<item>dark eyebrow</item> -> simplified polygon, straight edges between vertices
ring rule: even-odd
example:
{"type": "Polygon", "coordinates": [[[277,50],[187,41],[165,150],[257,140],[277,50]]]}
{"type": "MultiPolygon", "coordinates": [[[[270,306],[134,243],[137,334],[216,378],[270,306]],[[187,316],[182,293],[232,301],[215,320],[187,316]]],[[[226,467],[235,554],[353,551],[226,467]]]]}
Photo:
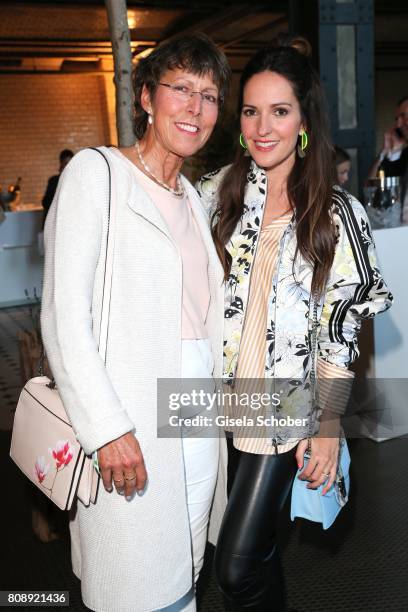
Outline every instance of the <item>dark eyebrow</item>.
{"type": "MultiPolygon", "coordinates": [[[[292,107],[292,104],[291,104],[287,102],[279,102],[269,105],[272,107],[283,106],[287,106],[292,107]]],[[[256,106],[244,103],[243,102],[243,106],[252,108],[256,108],[256,106]]]]}
{"type": "MultiPolygon", "coordinates": [[[[178,81],[185,81],[189,86],[194,87],[193,82],[189,79],[185,77],[181,76],[178,76],[172,84],[177,84],[178,81]]],[[[216,85],[214,84],[206,87],[201,91],[208,91],[210,90],[215,92],[218,93],[218,89],[216,85]]]]}

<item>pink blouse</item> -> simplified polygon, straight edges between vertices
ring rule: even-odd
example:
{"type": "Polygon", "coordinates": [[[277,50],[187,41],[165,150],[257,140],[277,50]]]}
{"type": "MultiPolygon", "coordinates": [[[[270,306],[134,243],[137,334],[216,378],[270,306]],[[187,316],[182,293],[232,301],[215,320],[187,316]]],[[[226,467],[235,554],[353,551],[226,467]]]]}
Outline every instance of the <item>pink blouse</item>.
{"type": "Polygon", "coordinates": [[[167,226],[170,234],[177,246],[181,255],[183,287],[182,294],[182,339],[198,339],[207,338],[208,334],[205,327],[210,301],[210,295],[208,275],[208,255],[197,224],[188,198],[186,194],[182,197],[177,197],[148,177],[117,149],[112,149],[132,166],[137,177],[138,182],[150,197],[152,201],[159,211],[167,226]]]}

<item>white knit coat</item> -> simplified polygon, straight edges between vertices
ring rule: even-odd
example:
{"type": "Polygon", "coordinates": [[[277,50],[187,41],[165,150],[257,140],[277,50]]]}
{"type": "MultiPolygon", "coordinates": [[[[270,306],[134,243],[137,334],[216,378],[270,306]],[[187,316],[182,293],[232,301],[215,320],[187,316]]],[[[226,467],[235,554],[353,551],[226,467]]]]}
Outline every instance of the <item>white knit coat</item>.
{"type": "MultiPolygon", "coordinates": [[[[46,250],[41,322],[44,344],[60,393],[78,439],[86,452],[90,453],[132,429],[141,445],[148,474],[148,485],[145,494],[128,502],[114,491],[109,495],[101,484],[96,505],[85,506],[79,501],[71,529],[73,571],[81,579],[83,600],[88,607],[99,612],[146,612],[167,606],[177,600],[190,589],[192,582],[192,562],[181,439],[158,439],[156,432],[157,409],[156,400],[157,378],[180,377],[181,357],[182,267],[179,252],[162,217],[149,197],[139,184],[130,165],[102,146],[111,166],[117,198],[117,212],[106,368],[97,352],[108,218],[108,173],[106,163],[98,153],[87,148],[76,155],[61,175],[57,193],[48,215],[45,230],[46,250]]],[[[207,324],[215,361],[214,376],[220,376],[222,371],[223,275],[210,234],[207,217],[193,187],[184,177],[183,182],[208,252],[211,299],[207,324]]],[[[214,543],[226,502],[226,444],[221,439],[220,468],[210,524],[210,538],[214,543]]]]}

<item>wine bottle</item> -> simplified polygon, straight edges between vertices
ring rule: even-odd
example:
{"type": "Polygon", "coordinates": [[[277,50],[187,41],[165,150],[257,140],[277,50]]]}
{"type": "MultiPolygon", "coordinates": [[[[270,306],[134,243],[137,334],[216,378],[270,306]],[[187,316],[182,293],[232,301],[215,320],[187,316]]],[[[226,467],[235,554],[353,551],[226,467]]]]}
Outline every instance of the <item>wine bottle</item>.
{"type": "Polygon", "coordinates": [[[18,178],[14,186],[14,193],[17,193],[21,191],[21,177],[18,177],[18,178]]]}
{"type": "Polygon", "coordinates": [[[385,187],[385,173],[383,169],[379,171],[380,184],[377,188],[375,192],[373,200],[373,205],[372,203],[373,208],[381,209],[385,209],[389,208],[392,204],[392,200],[391,193],[389,189],[385,187]]]}
{"type": "Polygon", "coordinates": [[[21,185],[20,187],[21,181],[21,177],[18,177],[18,178],[15,184],[10,184],[8,188],[8,192],[11,193],[17,193],[21,191],[21,185]]]}

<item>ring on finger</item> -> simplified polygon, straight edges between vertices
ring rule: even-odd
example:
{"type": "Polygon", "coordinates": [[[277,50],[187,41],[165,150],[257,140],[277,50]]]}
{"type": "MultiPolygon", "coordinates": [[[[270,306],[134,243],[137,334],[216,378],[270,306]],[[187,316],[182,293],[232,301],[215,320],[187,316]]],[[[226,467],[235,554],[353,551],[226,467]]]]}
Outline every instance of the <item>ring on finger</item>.
{"type": "Polygon", "coordinates": [[[125,480],[127,481],[131,481],[136,479],[136,475],[134,475],[130,477],[126,477],[125,475],[125,480]]]}

